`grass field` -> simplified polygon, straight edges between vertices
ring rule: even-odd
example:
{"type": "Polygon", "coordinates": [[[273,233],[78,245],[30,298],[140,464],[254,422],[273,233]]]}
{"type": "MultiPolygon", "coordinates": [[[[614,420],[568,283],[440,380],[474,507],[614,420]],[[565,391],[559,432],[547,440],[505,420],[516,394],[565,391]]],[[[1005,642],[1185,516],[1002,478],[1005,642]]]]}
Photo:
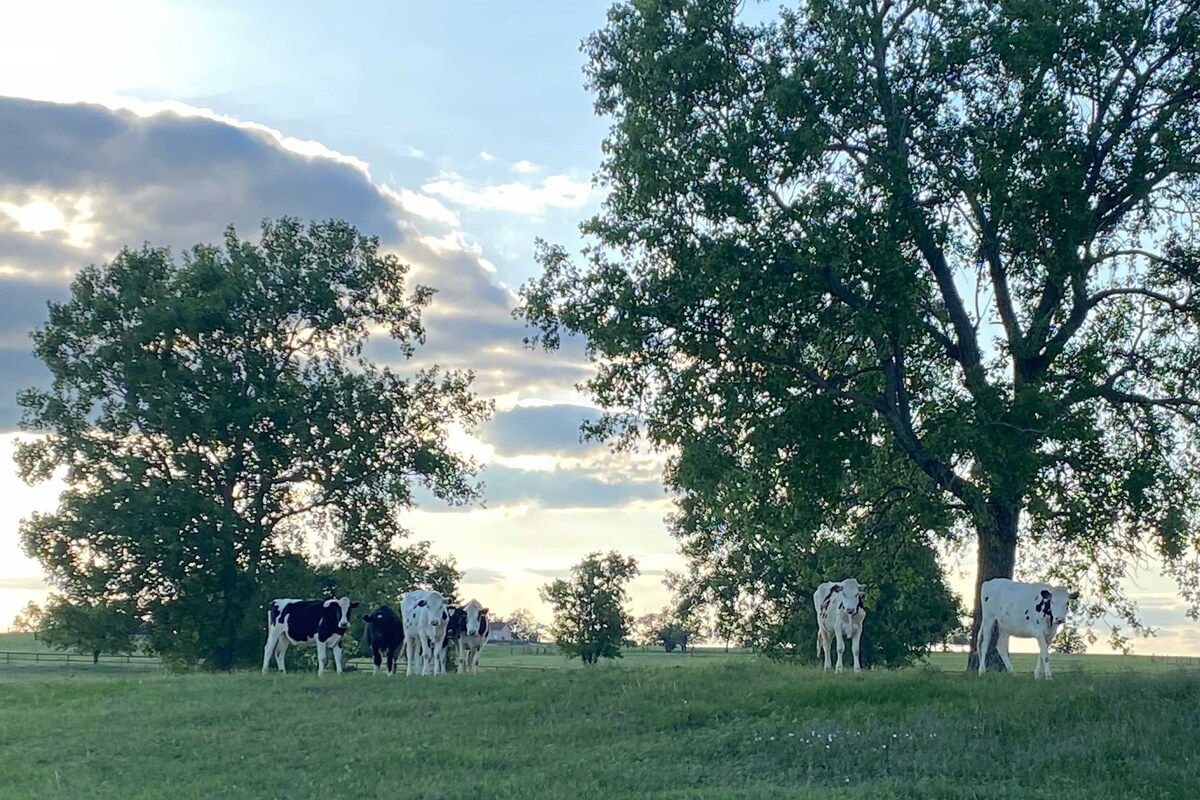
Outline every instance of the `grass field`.
{"type": "MultiPolygon", "coordinates": [[[[741,654],[705,653],[682,657],[637,652],[614,664],[584,670],[555,656],[522,654],[499,645],[483,656],[491,667],[475,677],[389,678],[357,672],[341,676],[304,674],[171,675],[152,670],[80,665],[0,666],[0,798],[253,798],[826,798],[1200,798],[1200,671],[1184,662],[1099,656],[1054,657],[1056,681],[1035,683],[1029,673],[978,678],[962,672],[962,655],[936,656],[934,668],[837,676],[741,654]]],[[[13,651],[19,643],[3,635],[0,651],[13,651]]]]}

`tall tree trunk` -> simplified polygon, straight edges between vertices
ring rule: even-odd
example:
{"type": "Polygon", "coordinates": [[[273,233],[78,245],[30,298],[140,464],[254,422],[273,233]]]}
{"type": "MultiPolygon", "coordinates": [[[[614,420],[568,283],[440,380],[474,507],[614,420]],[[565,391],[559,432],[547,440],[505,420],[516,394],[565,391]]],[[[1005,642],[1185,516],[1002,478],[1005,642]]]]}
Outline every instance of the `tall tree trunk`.
{"type": "MultiPolygon", "coordinates": [[[[978,633],[981,620],[981,608],[980,587],[984,581],[997,577],[1012,578],[1014,573],[1020,509],[1019,502],[1008,502],[993,500],[988,502],[988,515],[983,519],[977,519],[978,546],[977,570],[974,594],[973,618],[970,632],[969,651],[967,666],[968,670],[977,670],[979,663],[978,633]]],[[[994,628],[991,633],[987,669],[1006,669],[996,650],[997,633],[994,628]]]]}

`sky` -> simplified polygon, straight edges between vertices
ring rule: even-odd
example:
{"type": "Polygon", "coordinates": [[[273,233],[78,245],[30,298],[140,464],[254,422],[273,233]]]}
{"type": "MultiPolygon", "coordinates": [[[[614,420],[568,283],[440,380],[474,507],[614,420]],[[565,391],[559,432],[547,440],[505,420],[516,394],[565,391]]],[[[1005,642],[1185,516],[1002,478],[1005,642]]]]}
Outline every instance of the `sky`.
{"type": "MultiPolygon", "coordinates": [[[[592,184],[608,123],[594,115],[582,72],[581,39],[605,23],[604,0],[464,0],[460,2],[259,3],[114,0],[106,3],[41,2],[8,8],[0,36],[0,498],[0,630],[28,600],[43,601],[47,591],[38,565],[19,552],[18,523],[29,512],[53,509],[61,485],[26,486],[15,476],[11,455],[18,430],[17,389],[46,380],[31,354],[28,332],[45,321],[45,301],[63,299],[74,271],[144,241],[175,248],[218,240],[227,223],[251,234],[265,216],[343,217],[414,265],[414,280],[439,289],[426,318],[430,338],[414,363],[475,369],[479,394],[496,399],[494,419],[456,444],[485,463],[486,507],[463,511],[427,504],[401,517],[416,539],[426,539],[465,570],[462,594],[477,597],[497,615],[522,606],[548,620],[536,590],[590,551],[614,549],[638,559],[643,573],[630,587],[635,613],[657,611],[668,600],[662,574],[683,564],[662,520],[672,507],[660,484],[662,460],[648,453],[619,455],[579,442],[578,423],[598,413],[573,386],[590,373],[577,342],[554,356],[522,348],[524,328],[510,316],[519,286],[535,274],[534,239],[540,237],[578,249],[577,223],[599,209],[603,197],[592,184]]],[[[1137,644],[1138,653],[1199,654],[1200,632],[1152,565],[1128,587],[1160,636],[1137,644]]],[[[954,588],[969,594],[970,570],[951,564],[954,588]]]]}

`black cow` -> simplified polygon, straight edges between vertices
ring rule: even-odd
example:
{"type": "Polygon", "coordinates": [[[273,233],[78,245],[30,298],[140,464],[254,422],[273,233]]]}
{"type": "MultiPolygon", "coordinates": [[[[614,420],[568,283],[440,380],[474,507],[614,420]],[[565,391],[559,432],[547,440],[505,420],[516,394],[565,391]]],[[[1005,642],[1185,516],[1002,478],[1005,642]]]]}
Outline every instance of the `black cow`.
{"type": "Polygon", "coordinates": [[[367,623],[366,640],[372,649],[374,665],[374,674],[378,673],[382,660],[382,653],[386,652],[386,670],[388,675],[395,675],[397,652],[404,640],[403,623],[397,614],[387,605],[381,605],[374,613],[363,615],[363,620],[367,623]]]}
{"type": "Polygon", "coordinates": [[[285,654],[289,644],[315,644],[318,655],[318,674],[323,675],[327,645],[332,647],[337,672],[341,674],[343,661],[341,643],[349,624],[349,611],[361,604],[357,602],[351,603],[347,596],[336,599],[318,600],[277,599],[268,604],[268,638],[264,650],[263,673],[268,673],[271,655],[274,654],[280,672],[285,674],[285,654]]]}

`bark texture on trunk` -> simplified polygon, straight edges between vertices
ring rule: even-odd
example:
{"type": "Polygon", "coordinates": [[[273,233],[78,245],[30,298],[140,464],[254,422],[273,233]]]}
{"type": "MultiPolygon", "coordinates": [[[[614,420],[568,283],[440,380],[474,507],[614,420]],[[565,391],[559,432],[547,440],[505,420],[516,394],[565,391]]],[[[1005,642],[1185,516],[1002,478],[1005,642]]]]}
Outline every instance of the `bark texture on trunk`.
{"type": "MultiPolygon", "coordinates": [[[[978,542],[978,556],[967,670],[977,670],[979,663],[978,633],[981,620],[980,587],[984,581],[997,577],[1012,578],[1014,574],[1019,513],[1019,506],[992,501],[989,505],[989,519],[977,521],[978,542]]],[[[1005,670],[1004,666],[996,651],[995,645],[998,635],[994,627],[990,637],[987,666],[989,670],[1005,670]]]]}

